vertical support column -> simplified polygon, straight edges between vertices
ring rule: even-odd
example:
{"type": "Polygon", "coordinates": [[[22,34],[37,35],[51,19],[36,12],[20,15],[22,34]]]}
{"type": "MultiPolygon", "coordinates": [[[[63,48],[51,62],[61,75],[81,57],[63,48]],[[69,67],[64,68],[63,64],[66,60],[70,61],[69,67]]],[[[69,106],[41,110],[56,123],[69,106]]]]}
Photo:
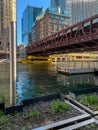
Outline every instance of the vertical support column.
{"type": "Polygon", "coordinates": [[[92,33],[92,22],[93,22],[91,18],[90,23],[90,37],[92,33]]]}
{"type": "Polygon", "coordinates": [[[16,74],[17,76],[16,71],[16,22],[11,22],[10,27],[10,105],[12,106],[16,104],[16,74]]]}

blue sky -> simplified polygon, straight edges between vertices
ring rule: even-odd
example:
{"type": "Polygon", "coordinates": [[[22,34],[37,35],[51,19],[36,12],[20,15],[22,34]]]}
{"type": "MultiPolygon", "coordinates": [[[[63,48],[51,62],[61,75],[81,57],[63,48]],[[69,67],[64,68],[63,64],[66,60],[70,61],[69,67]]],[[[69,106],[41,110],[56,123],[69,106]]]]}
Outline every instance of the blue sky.
{"type": "Polygon", "coordinates": [[[21,22],[22,14],[27,5],[31,5],[35,7],[43,7],[45,9],[50,6],[50,0],[17,0],[17,42],[19,45],[22,41],[21,40],[21,22]]]}

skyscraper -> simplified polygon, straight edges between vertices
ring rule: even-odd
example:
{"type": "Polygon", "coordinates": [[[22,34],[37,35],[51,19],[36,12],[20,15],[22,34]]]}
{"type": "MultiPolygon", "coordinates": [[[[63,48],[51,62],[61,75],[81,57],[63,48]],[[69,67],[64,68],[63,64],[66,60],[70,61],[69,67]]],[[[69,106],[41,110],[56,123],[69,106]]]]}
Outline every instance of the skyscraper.
{"type": "Polygon", "coordinates": [[[31,34],[31,29],[36,19],[36,17],[42,10],[42,8],[38,8],[30,6],[27,6],[23,13],[22,18],[22,42],[26,45],[28,45],[28,43],[30,39],[29,39],[31,35],[30,32],[31,34]]]}
{"type": "Polygon", "coordinates": [[[16,20],[16,0],[0,0],[0,37],[2,40],[2,42],[9,42],[9,29],[10,23],[11,21],[15,22],[16,20]]]}
{"type": "Polygon", "coordinates": [[[3,35],[3,2],[4,1],[0,0],[0,37],[4,36],[3,35]]]}
{"type": "Polygon", "coordinates": [[[98,0],[67,0],[66,6],[68,10],[70,10],[71,24],[74,24],[79,22],[92,16],[98,13],[98,0]]]}
{"type": "Polygon", "coordinates": [[[61,11],[61,13],[65,11],[63,10],[66,10],[66,0],[51,0],[50,5],[52,8],[58,8],[59,7],[61,11]]]}

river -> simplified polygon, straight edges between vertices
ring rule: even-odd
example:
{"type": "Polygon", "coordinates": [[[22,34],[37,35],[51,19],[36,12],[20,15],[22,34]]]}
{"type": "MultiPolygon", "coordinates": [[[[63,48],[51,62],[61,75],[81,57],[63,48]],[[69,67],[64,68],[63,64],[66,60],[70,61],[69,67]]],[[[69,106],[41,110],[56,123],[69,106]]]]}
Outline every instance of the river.
{"type": "MultiPolygon", "coordinates": [[[[94,74],[90,74],[74,75],[68,76],[57,73],[56,67],[57,66],[52,64],[46,63],[42,63],[26,64],[22,64],[18,63],[17,66],[17,87],[16,92],[18,96],[17,99],[17,103],[19,103],[24,99],[34,98],[35,97],[59,92],[64,94],[68,94],[69,92],[69,91],[86,87],[92,87],[96,85],[98,85],[98,76],[94,74]]],[[[9,99],[10,95],[10,81],[9,64],[7,63],[5,64],[0,64],[0,99],[1,101],[5,101],[8,106],[10,103],[9,99]]]]}

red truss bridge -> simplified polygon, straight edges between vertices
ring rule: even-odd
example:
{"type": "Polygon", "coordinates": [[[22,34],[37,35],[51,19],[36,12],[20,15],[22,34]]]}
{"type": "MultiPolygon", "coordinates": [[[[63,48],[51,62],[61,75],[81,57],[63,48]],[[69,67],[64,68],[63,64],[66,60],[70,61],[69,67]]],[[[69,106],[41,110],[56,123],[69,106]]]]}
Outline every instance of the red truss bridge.
{"type": "Polygon", "coordinates": [[[41,40],[37,42],[34,42],[28,45],[27,50],[27,55],[32,54],[45,55],[57,53],[66,53],[73,52],[93,51],[98,50],[98,14],[96,14],[96,15],[89,18],[83,21],[73,25],[68,28],[61,31],[52,35],[41,40]]]}

